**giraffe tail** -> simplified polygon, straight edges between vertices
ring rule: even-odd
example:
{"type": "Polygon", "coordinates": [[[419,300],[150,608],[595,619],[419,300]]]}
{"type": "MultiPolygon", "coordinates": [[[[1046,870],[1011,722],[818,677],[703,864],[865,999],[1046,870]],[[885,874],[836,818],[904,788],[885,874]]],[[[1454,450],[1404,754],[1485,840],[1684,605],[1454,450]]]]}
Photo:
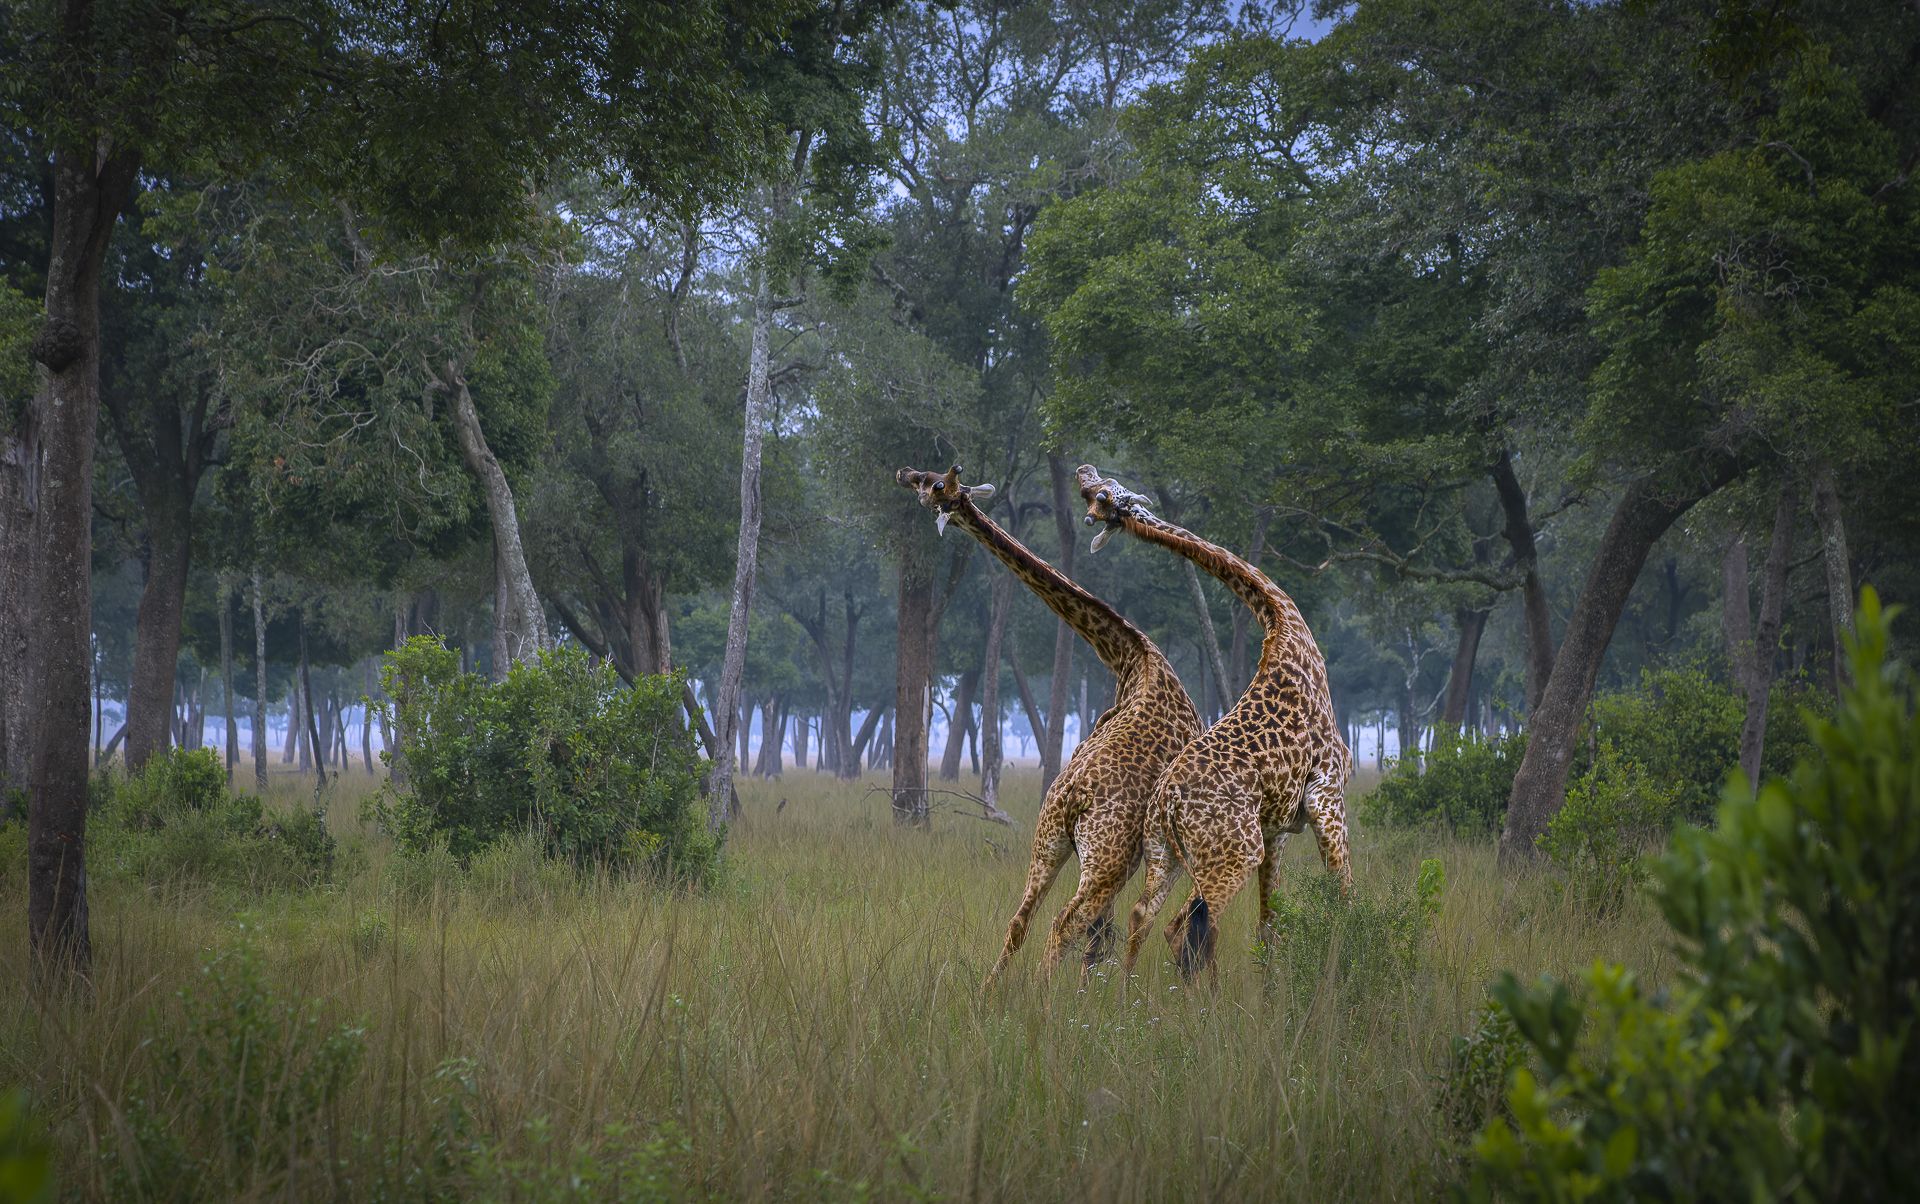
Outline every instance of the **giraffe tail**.
{"type": "Polygon", "coordinates": [[[1216,934],[1210,918],[1209,908],[1203,896],[1196,892],[1189,905],[1185,921],[1183,939],[1176,953],[1176,963],[1183,978],[1190,980],[1211,961],[1216,934]]]}

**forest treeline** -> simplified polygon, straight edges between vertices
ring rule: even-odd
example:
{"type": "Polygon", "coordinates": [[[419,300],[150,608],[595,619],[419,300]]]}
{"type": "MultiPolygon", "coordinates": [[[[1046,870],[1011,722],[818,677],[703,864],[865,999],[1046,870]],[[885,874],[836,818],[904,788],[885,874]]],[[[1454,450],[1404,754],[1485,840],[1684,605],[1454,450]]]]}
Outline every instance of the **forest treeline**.
{"type": "Polygon", "coordinates": [[[1068,628],[897,489],[894,469],[947,467],[999,486],[990,516],[1151,633],[1209,717],[1232,704],[1259,654],[1246,611],[1176,558],[1086,549],[1071,471],[1094,459],[1179,523],[1247,556],[1297,598],[1324,650],[1342,726],[1412,758],[1460,733],[1527,733],[1502,826],[1503,855],[1528,855],[1562,802],[1594,695],[1672,665],[1712,674],[1743,700],[1741,763],[1758,768],[1776,678],[1834,690],[1858,585],[1904,600],[1920,589],[1920,419],[1919,11],[1892,3],[1380,3],[1298,12],[1214,1],[878,3],[858,0],[430,6],[292,0],[248,7],[10,1],[0,22],[0,374],[6,454],[0,469],[0,765],[31,814],[34,941],[83,964],[86,778],[101,753],[137,767],[218,715],[264,781],[269,710],[283,705],[318,767],[345,768],[381,652],[430,633],[493,676],[559,641],[580,645],[628,680],[674,670],[709,758],[709,807],[724,820],[736,772],[891,767],[896,816],[924,820],[930,779],[973,769],[989,802],[1015,716],[1050,774],[1107,703],[1112,683],[1068,628]],[[954,733],[938,766],[927,759],[932,714],[954,733]]]}

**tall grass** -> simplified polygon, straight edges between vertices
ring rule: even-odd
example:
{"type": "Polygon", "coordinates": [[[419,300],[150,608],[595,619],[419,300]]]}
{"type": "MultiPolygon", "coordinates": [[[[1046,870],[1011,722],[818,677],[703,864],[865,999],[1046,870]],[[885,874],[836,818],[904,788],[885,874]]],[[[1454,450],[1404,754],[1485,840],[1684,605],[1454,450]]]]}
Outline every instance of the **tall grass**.
{"type": "MultiPolygon", "coordinates": [[[[507,1200],[605,1194],[631,1198],[1390,1199],[1430,1196],[1448,1138],[1434,1104],[1450,1036],[1465,1029],[1496,970],[1566,973],[1605,956],[1660,982],[1671,968],[1649,908],[1637,902],[1602,922],[1563,902],[1546,878],[1501,876],[1490,845],[1358,832],[1353,845],[1361,910],[1407,896],[1423,857],[1444,862],[1449,887],[1409,972],[1361,973],[1334,941],[1308,991],[1290,989],[1273,950],[1255,951],[1251,891],[1223,916],[1219,988],[1182,985],[1156,936],[1131,983],[1103,966],[1084,984],[1071,966],[1048,982],[1037,968],[1046,925],[1072,885],[1057,883],[1013,969],[991,994],[979,991],[1027,867],[1027,833],[939,813],[931,833],[896,829],[881,795],[807,773],[741,784],[747,812],[730,834],[725,877],[702,894],[604,878],[578,886],[508,852],[470,876],[403,863],[354,817],[368,780],[348,775],[331,798],[332,824],[348,849],[334,887],[289,897],[243,898],[188,882],[95,881],[96,976],[91,997],[36,998],[26,987],[23,860],[17,841],[4,846],[0,895],[17,927],[0,949],[0,1085],[24,1085],[54,1132],[64,1195],[97,1200],[164,1188],[138,1124],[167,1126],[185,1150],[226,1148],[219,1081],[168,1074],[164,1051],[190,1029],[208,952],[251,941],[268,987],[286,1000],[317,1000],[321,1025],[358,1027],[363,1054],[325,1111],[280,1147],[224,1156],[220,1195],[375,1199],[473,1195],[507,1200]]],[[[1304,895],[1323,870],[1306,838],[1287,849],[1283,889],[1304,895]]],[[[1036,777],[1009,781],[1002,803],[1026,825],[1038,808],[1036,777]]],[[[286,783],[281,803],[311,805],[286,783]]]]}

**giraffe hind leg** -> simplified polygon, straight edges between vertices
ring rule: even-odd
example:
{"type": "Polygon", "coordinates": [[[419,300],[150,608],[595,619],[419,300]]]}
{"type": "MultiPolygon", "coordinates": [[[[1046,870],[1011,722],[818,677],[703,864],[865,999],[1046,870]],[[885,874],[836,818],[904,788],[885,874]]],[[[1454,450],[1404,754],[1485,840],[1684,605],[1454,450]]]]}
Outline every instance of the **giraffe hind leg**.
{"type": "Polygon", "coordinates": [[[1196,891],[1191,897],[1180,918],[1180,938],[1175,948],[1175,961],[1183,979],[1191,982],[1200,969],[1214,965],[1214,954],[1217,941],[1217,926],[1213,923],[1206,899],[1196,891]]]}
{"type": "Polygon", "coordinates": [[[1043,963],[1049,972],[1065,957],[1066,949],[1084,930],[1110,912],[1113,899],[1119,892],[1132,868],[1132,858],[1103,857],[1097,852],[1089,851],[1082,854],[1080,881],[1075,893],[1056,918],[1049,936],[1043,963]]]}
{"type": "Polygon", "coordinates": [[[1341,779],[1322,774],[1310,788],[1306,804],[1308,821],[1314,831],[1324,865],[1339,883],[1342,897],[1351,899],[1353,889],[1352,871],[1341,779]]]}
{"type": "Polygon", "coordinates": [[[1023,943],[1032,913],[1049,888],[1072,848],[1071,843],[1063,836],[1055,840],[1036,839],[1034,855],[1021,901],[1009,925],[1002,951],[987,976],[984,985],[991,986],[1023,943]]]}
{"type": "Polygon", "coordinates": [[[1089,926],[1085,960],[1085,966],[1090,969],[1106,959],[1111,953],[1116,942],[1112,905],[1110,904],[1097,915],[1089,926]]]}

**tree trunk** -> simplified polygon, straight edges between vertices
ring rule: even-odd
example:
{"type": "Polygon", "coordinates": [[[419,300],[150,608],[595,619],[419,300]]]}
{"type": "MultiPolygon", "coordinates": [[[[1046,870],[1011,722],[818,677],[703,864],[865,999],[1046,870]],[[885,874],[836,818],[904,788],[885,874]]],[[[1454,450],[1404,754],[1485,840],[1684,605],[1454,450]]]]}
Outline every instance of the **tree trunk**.
{"type": "Polygon", "coordinates": [[[1447,733],[1458,733],[1468,719],[1473,675],[1478,647],[1490,613],[1487,609],[1463,609],[1456,610],[1456,621],[1459,632],[1459,642],[1449,675],[1441,723],[1447,733]]]}
{"type": "Polygon", "coordinates": [[[1527,496],[1514,471],[1510,451],[1504,448],[1490,470],[1506,519],[1504,534],[1517,566],[1523,574],[1521,591],[1524,623],[1526,664],[1525,687],[1529,720],[1540,704],[1555,663],[1556,654],[1547,595],[1539,573],[1536,538],[1529,513],[1527,496]]]}
{"type": "Polygon", "coordinates": [[[798,770],[805,770],[808,766],[809,742],[810,727],[813,721],[810,716],[802,714],[795,726],[793,739],[795,764],[798,770]]]}
{"type": "Polygon", "coordinates": [[[1419,726],[1414,711],[1414,694],[1411,680],[1403,683],[1398,718],[1398,757],[1403,764],[1418,765],[1420,748],[1419,726]]]}
{"type": "MultiPolygon", "coordinates": [[[[1251,677],[1249,642],[1251,612],[1245,608],[1236,606],[1233,610],[1230,657],[1228,668],[1231,678],[1222,696],[1230,692],[1235,697],[1244,690],[1251,677]]],[[[1265,542],[1272,515],[1271,508],[1261,507],[1255,513],[1253,531],[1246,560],[1257,569],[1263,557],[1265,542]]]]}
{"type": "Polygon", "coordinates": [[[1820,529],[1831,626],[1831,684],[1836,696],[1848,677],[1844,637],[1852,628],[1853,589],[1846,531],[1840,502],[1834,482],[1831,466],[1822,464],[1817,471],[1813,483],[1814,509],[1820,529]]]}
{"type": "Polygon", "coordinates": [[[155,507],[148,510],[146,576],[138,605],[133,670],[129,688],[128,709],[127,763],[130,772],[137,772],[150,756],[167,750],[169,718],[183,625],[184,598],[190,561],[190,526],[179,513],[162,518],[155,507]]]}
{"type": "Polygon", "coordinates": [[[300,734],[302,727],[300,695],[296,664],[295,678],[288,683],[288,721],[282,759],[282,764],[294,764],[299,753],[301,745],[300,734]]]}
{"type": "Polygon", "coordinates": [[[232,600],[232,584],[223,572],[217,582],[220,600],[219,626],[221,647],[221,665],[225,735],[225,762],[228,784],[232,783],[238,755],[238,725],[234,696],[232,600]]]}
{"type": "MultiPolygon", "coordinates": [[[[756,576],[758,543],[761,525],[761,463],[769,384],[769,336],[775,310],[768,265],[763,261],[757,268],[747,376],[740,484],[740,517],[727,637],[713,713],[730,729],[738,709],[756,576]]],[[[716,800],[728,798],[735,769],[732,759],[732,731],[719,731],[723,753],[714,766],[711,787],[716,800]]],[[[715,831],[725,822],[719,801],[709,801],[709,824],[715,831]]]]}
{"type": "Polygon", "coordinates": [[[493,535],[496,587],[494,614],[492,677],[503,680],[512,664],[529,658],[549,646],[550,641],[540,600],[533,586],[522,543],[514,497],[504,473],[486,441],[466,379],[455,365],[448,363],[443,382],[452,394],[456,430],[464,459],[483,488],[493,535]]]}
{"type": "Polygon", "coordinates": [[[364,767],[370,775],[375,772],[370,740],[372,723],[373,699],[377,688],[373,660],[368,658],[363,664],[363,680],[365,695],[363,702],[361,730],[361,745],[364,767]]]}
{"type": "Polygon", "coordinates": [[[738,710],[736,729],[737,745],[737,764],[744,770],[748,763],[750,748],[753,706],[750,698],[742,697],[738,710]]]}
{"type": "Polygon", "coordinates": [[[295,612],[299,643],[299,662],[298,669],[301,709],[305,717],[305,725],[309,743],[314,755],[314,767],[317,777],[317,788],[324,788],[327,776],[318,724],[314,712],[305,623],[303,610],[297,608],[295,612]]]}
{"type": "Polygon", "coordinates": [[[1500,847],[1501,860],[1511,863],[1535,856],[1537,838],[1562,805],[1579,726],[1612,633],[1649,552],[1664,532],[1688,509],[1739,474],[1739,462],[1721,452],[1687,467],[1688,477],[1676,483],[1664,475],[1639,478],[1626,490],[1611,519],[1573,612],[1539,707],[1532,715],[1526,751],[1514,781],[1500,847]]]}
{"type": "Polygon", "coordinates": [[[845,778],[855,778],[859,776],[863,757],[878,728],[879,723],[885,708],[876,706],[869,710],[858,731],[851,737],[845,754],[841,776],[845,778]]]}
{"type": "Polygon", "coordinates": [[[926,826],[929,821],[927,789],[927,727],[932,661],[932,640],[927,621],[932,607],[932,573],[908,558],[899,570],[896,686],[892,772],[892,805],[895,822],[926,826]]]}
{"type": "Polygon", "coordinates": [[[833,740],[827,752],[835,759],[836,773],[844,779],[858,778],[860,770],[860,758],[852,727],[853,694],[852,690],[857,630],[862,611],[854,606],[851,592],[843,593],[845,625],[839,690],[831,702],[835,706],[833,740]]]}
{"type": "MultiPolygon", "coordinates": [[[[1077,635],[1063,618],[1057,621],[1048,710],[1049,721],[1041,745],[1042,796],[1061,770],[1065,723],[1061,722],[1067,710],[1073,650],[1077,635]]],[[[1060,456],[1049,453],[1048,458],[1054,517],[1060,545],[1059,570],[1072,579],[1075,545],[1075,524],[1071,500],[1074,495],[1069,483],[1069,470],[1060,456]]]]}
{"type": "Polygon", "coordinates": [[[1730,545],[1723,561],[1724,586],[1724,625],[1733,672],[1745,704],[1740,746],[1740,765],[1750,785],[1759,786],[1773,670],[1777,653],[1791,549],[1796,501],[1795,492],[1789,484],[1780,490],[1762,585],[1761,609],[1757,629],[1750,628],[1747,546],[1743,537],[1730,545]]]}
{"type": "Polygon", "coordinates": [[[1199,624],[1199,639],[1212,676],[1214,701],[1212,714],[1217,716],[1224,713],[1231,702],[1227,697],[1227,675],[1210,612],[1196,567],[1191,559],[1182,556],[1181,562],[1191,597],[1195,605],[1199,624]]]}
{"type": "Polygon", "coordinates": [[[940,779],[948,781],[959,780],[960,764],[964,749],[966,731],[970,723],[974,696],[982,673],[976,668],[962,673],[956,686],[953,717],[948,727],[948,734],[939,773],[940,779]]]}
{"type": "MultiPolygon", "coordinates": [[[[104,139],[96,144],[58,146],[53,154],[53,207],[43,324],[32,345],[32,357],[44,369],[33,408],[41,450],[29,613],[33,632],[24,690],[32,705],[28,858],[30,946],[37,969],[87,976],[91,963],[85,861],[89,766],[86,734],[90,688],[92,483],[99,409],[99,287],[105,253],[118,213],[128,201],[138,161],[104,139]]],[[[87,5],[69,4],[61,37],[85,39],[92,17],[87,5]]]]}
{"type": "Polygon", "coordinates": [[[253,752],[256,786],[261,791],[266,790],[268,777],[267,742],[268,729],[267,712],[267,631],[263,599],[261,574],[256,568],[251,575],[251,598],[254,628],[255,660],[254,738],[253,752]]]}
{"type": "Polygon", "coordinates": [[[1041,714],[1037,707],[1026,675],[1016,660],[1012,665],[1012,669],[1019,698],[1028,718],[1028,722],[1036,744],[1044,747],[1046,733],[1050,725],[1047,716],[1041,714]]]}
{"type": "Polygon", "coordinates": [[[33,721],[36,711],[27,684],[31,666],[35,541],[35,517],[38,503],[40,447],[36,411],[29,405],[17,426],[0,444],[0,682],[8,685],[0,690],[0,801],[28,788],[33,747],[33,721]]]}

